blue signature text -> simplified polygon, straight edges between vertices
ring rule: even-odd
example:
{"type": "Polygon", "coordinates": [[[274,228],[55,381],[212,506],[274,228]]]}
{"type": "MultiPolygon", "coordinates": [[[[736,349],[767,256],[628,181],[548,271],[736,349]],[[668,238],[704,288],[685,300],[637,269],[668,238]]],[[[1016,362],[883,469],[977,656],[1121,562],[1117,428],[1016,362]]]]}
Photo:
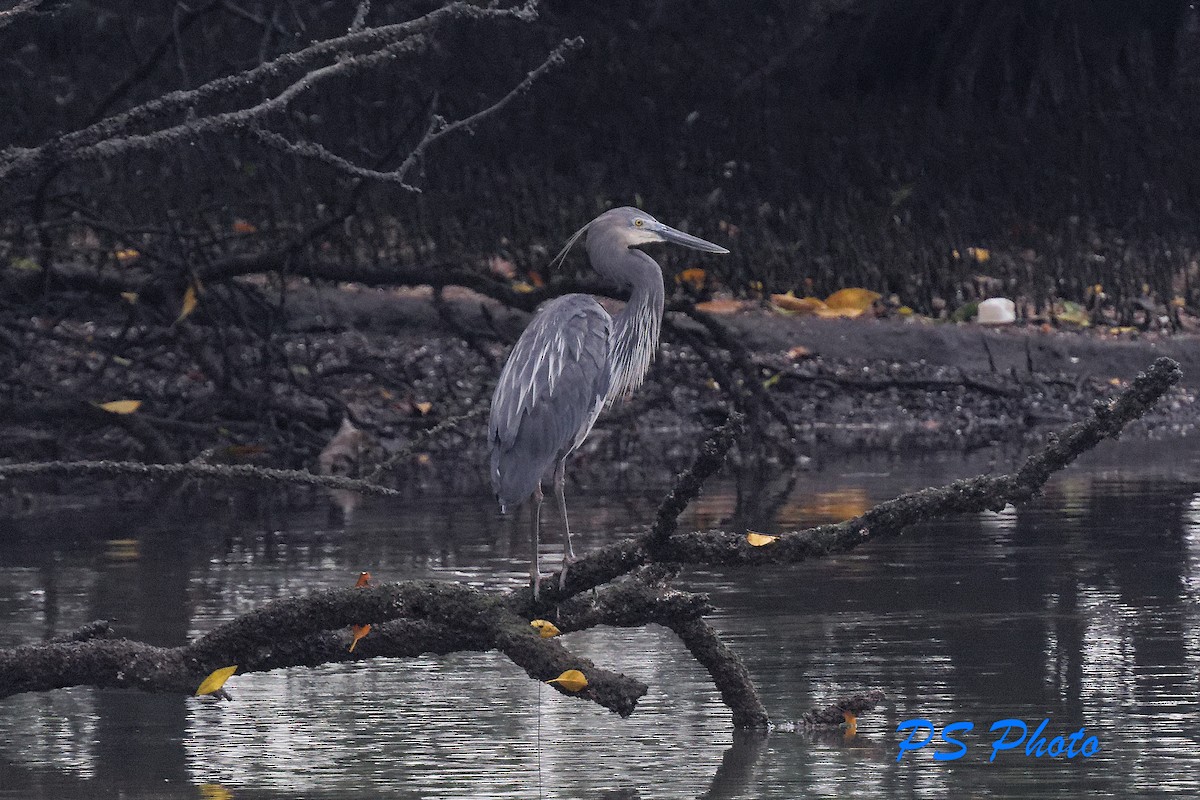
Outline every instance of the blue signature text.
{"type": "MultiPolygon", "coordinates": [[[[1068,736],[1058,735],[1048,739],[1044,733],[1050,722],[1048,718],[1043,720],[1030,732],[1026,723],[1018,719],[1005,719],[992,723],[990,733],[998,733],[990,743],[991,753],[988,762],[994,761],[1000,752],[1016,749],[1024,743],[1023,751],[1026,757],[1075,758],[1079,756],[1087,759],[1099,751],[1100,745],[1096,736],[1087,734],[1085,726],[1068,736]]],[[[897,733],[909,731],[907,738],[899,744],[898,762],[909,752],[923,748],[934,741],[937,726],[928,719],[909,719],[897,725],[897,733]],[[928,733],[921,738],[925,729],[928,733]]],[[[940,733],[941,742],[953,749],[932,753],[936,761],[952,761],[960,758],[968,752],[969,747],[963,736],[975,728],[974,722],[958,721],[945,726],[940,733]]]]}

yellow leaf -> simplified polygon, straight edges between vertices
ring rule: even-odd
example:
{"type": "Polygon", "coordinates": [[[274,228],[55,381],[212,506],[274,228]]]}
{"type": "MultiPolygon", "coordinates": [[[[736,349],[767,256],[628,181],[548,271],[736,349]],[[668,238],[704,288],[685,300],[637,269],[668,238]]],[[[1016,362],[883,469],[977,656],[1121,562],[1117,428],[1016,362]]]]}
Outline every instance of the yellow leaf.
{"type": "Polygon", "coordinates": [[[137,303],[139,299],[139,294],[136,292],[129,291],[131,292],[124,292],[120,293],[121,298],[131,305],[137,303]]]}
{"type": "Polygon", "coordinates": [[[199,792],[201,800],[233,800],[234,797],[232,793],[224,787],[218,784],[201,784],[196,787],[199,792]]]}
{"type": "Polygon", "coordinates": [[[560,630],[550,621],[542,619],[536,619],[531,621],[530,625],[537,630],[541,638],[551,638],[560,634],[560,630]]]}
{"type": "Polygon", "coordinates": [[[180,314],[177,318],[176,323],[181,322],[193,312],[197,306],[198,302],[197,284],[193,283],[188,286],[183,297],[182,301],[180,314]]]}
{"type": "Polygon", "coordinates": [[[825,305],[829,308],[835,310],[855,310],[860,313],[870,308],[875,301],[881,298],[881,294],[862,288],[845,288],[834,293],[825,299],[825,305]]]}
{"type": "Polygon", "coordinates": [[[244,234],[251,234],[257,232],[257,227],[253,224],[244,220],[238,219],[233,222],[232,228],[235,233],[244,234]]]}
{"type": "Polygon", "coordinates": [[[418,464],[423,466],[431,464],[431,457],[429,453],[423,453],[416,454],[416,461],[418,464]]]}
{"type": "Polygon", "coordinates": [[[141,253],[137,250],[132,248],[120,249],[114,253],[115,257],[120,264],[129,263],[139,258],[141,253]]]}
{"type": "Polygon", "coordinates": [[[764,389],[768,389],[778,384],[782,376],[782,372],[778,372],[761,382],[764,389]]]}
{"type": "Polygon", "coordinates": [[[429,414],[432,408],[432,402],[415,402],[413,405],[416,410],[423,416],[429,414]]]}
{"type": "Polygon", "coordinates": [[[121,415],[132,414],[140,408],[142,401],[138,400],[119,400],[99,404],[100,408],[110,413],[121,415]]]}
{"type": "Polygon", "coordinates": [[[578,670],[572,669],[564,672],[556,678],[546,682],[550,684],[557,684],[571,692],[578,692],[587,686],[588,682],[584,674],[578,670]]]}
{"type": "Polygon", "coordinates": [[[237,665],[216,669],[207,677],[202,682],[195,692],[195,696],[199,696],[213,693],[221,689],[224,684],[237,670],[237,665]]]}
{"type": "Polygon", "coordinates": [[[915,312],[911,307],[907,306],[901,306],[897,311],[898,314],[905,317],[912,316],[915,312]]]}
{"type": "Polygon", "coordinates": [[[990,252],[987,248],[973,247],[969,247],[966,252],[969,257],[980,263],[986,263],[990,258],[990,252]]]}
{"type": "Polygon", "coordinates": [[[751,531],[747,531],[747,542],[752,546],[759,547],[771,544],[778,540],[779,536],[767,535],[751,531]]]}
{"type": "Polygon", "coordinates": [[[352,626],[351,630],[353,638],[350,646],[349,647],[349,652],[353,652],[359,640],[366,636],[371,631],[371,624],[359,625],[356,624],[352,626]]]}
{"type": "Polygon", "coordinates": [[[39,263],[27,257],[16,257],[10,260],[10,266],[15,269],[22,271],[38,272],[42,269],[39,263]]]}
{"type": "Polygon", "coordinates": [[[771,295],[771,302],[776,306],[785,310],[805,314],[817,314],[819,310],[827,310],[826,304],[818,298],[809,297],[797,298],[790,294],[777,294],[771,295]]]}
{"type": "Polygon", "coordinates": [[[531,284],[524,281],[514,281],[511,285],[516,292],[523,293],[533,292],[534,288],[531,284]]]}
{"type": "Polygon", "coordinates": [[[201,783],[197,788],[200,794],[200,800],[233,800],[233,793],[219,783],[201,783]]]}

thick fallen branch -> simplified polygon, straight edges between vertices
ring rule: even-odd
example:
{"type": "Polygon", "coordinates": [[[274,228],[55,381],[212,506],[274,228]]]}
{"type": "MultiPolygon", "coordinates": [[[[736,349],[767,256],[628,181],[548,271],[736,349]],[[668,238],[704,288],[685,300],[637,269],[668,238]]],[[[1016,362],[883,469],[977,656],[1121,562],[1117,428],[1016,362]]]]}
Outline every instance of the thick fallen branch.
{"type": "MultiPolygon", "coordinates": [[[[276,601],[221,626],[188,645],[168,649],[106,636],[109,628],[101,622],[54,642],[0,651],[0,697],[79,684],[190,692],[212,669],[236,663],[243,672],[387,656],[498,649],[534,678],[545,681],[568,669],[581,669],[590,682],[581,692],[558,691],[597,703],[622,715],[630,714],[647,688],[641,681],[606,670],[570,651],[556,639],[541,639],[528,622],[535,615],[553,619],[564,633],[602,625],[633,627],[657,622],[675,631],[696,659],[708,670],[739,727],[764,728],[769,720],[744,665],[702,618],[710,610],[706,598],[670,588],[677,564],[744,564],[789,563],[845,552],[873,538],[897,534],[914,523],[961,513],[996,509],[1034,497],[1051,475],[1104,439],[1117,437],[1126,425],[1146,412],[1181,376],[1177,363],[1162,357],[1112,402],[1096,404],[1092,416],[1047,439],[1046,445],[1012,474],[979,477],[902,495],[846,522],[782,534],[773,544],[752,548],[742,532],[710,531],[675,533],[677,516],[698,493],[705,479],[718,469],[742,422],[735,418],[714,434],[663,504],[656,521],[645,534],[599,549],[571,566],[565,591],[558,590],[558,580],[544,580],[541,602],[535,605],[528,588],[490,592],[455,583],[416,581],[359,589],[332,590],[276,601]],[[372,623],[372,634],[350,655],[346,628],[355,623],[372,623]],[[594,597],[583,593],[600,586],[594,597]]],[[[815,722],[831,721],[843,710],[867,709],[879,698],[871,694],[814,714],[815,722]]],[[[260,471],[285,481],[286,471],[260,471]]],[[[139,465],[153,471],[177,465],[139,465]]],[[[0,475],[11,474],[14,467],[0,467],[0,475]]]]}

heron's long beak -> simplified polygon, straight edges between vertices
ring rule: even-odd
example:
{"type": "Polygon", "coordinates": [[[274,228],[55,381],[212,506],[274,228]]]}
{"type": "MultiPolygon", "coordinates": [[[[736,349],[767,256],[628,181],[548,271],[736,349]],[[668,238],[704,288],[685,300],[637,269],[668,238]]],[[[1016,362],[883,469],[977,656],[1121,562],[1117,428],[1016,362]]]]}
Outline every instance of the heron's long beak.
{"type": "Polygon", "coordinates": [[[720,254],[728,254],[730,250],[700,238],[683,232],[659,222],[655,222],[652,229],[663,237],[665,241],[675,243],[693,249],[705,252],[720,254]]]}

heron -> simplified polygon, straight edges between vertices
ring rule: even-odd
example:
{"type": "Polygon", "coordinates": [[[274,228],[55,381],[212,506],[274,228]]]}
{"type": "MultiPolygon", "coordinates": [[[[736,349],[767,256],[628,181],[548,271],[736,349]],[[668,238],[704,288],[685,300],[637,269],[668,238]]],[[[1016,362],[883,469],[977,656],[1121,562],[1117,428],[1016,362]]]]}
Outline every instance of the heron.
{"type": "Polygon", "coordinates": [[[728,249],[668,226],[638,208],[620,207],[604,212],[574,233],[551,262],[551,267],[561,263],[578,240],[586,234],[585,249],[593,270],[608,282],[631,293],[626,306],[613,318],[591,294],[567,294],[544,304],[518,340],[503,369],[492,398],[489,425],[490,475],[503,514],[510,512],[532,497],[531,525],[532,555],[530,578],[535,601],[539,598],[540,582],[538,552],[543,498],[542,481],[550,474],[563,528],[564,549],[559,589],[565,588],[567,568],[574,559],[565,496],[565,466],[568,456],[584,442],[604,408],[635,390],[642,382],[657,349],[663,315],[665,292],[662,270],[656,261],[637,247],[662,241],[709,253],[726,254],[728,249]]]}

